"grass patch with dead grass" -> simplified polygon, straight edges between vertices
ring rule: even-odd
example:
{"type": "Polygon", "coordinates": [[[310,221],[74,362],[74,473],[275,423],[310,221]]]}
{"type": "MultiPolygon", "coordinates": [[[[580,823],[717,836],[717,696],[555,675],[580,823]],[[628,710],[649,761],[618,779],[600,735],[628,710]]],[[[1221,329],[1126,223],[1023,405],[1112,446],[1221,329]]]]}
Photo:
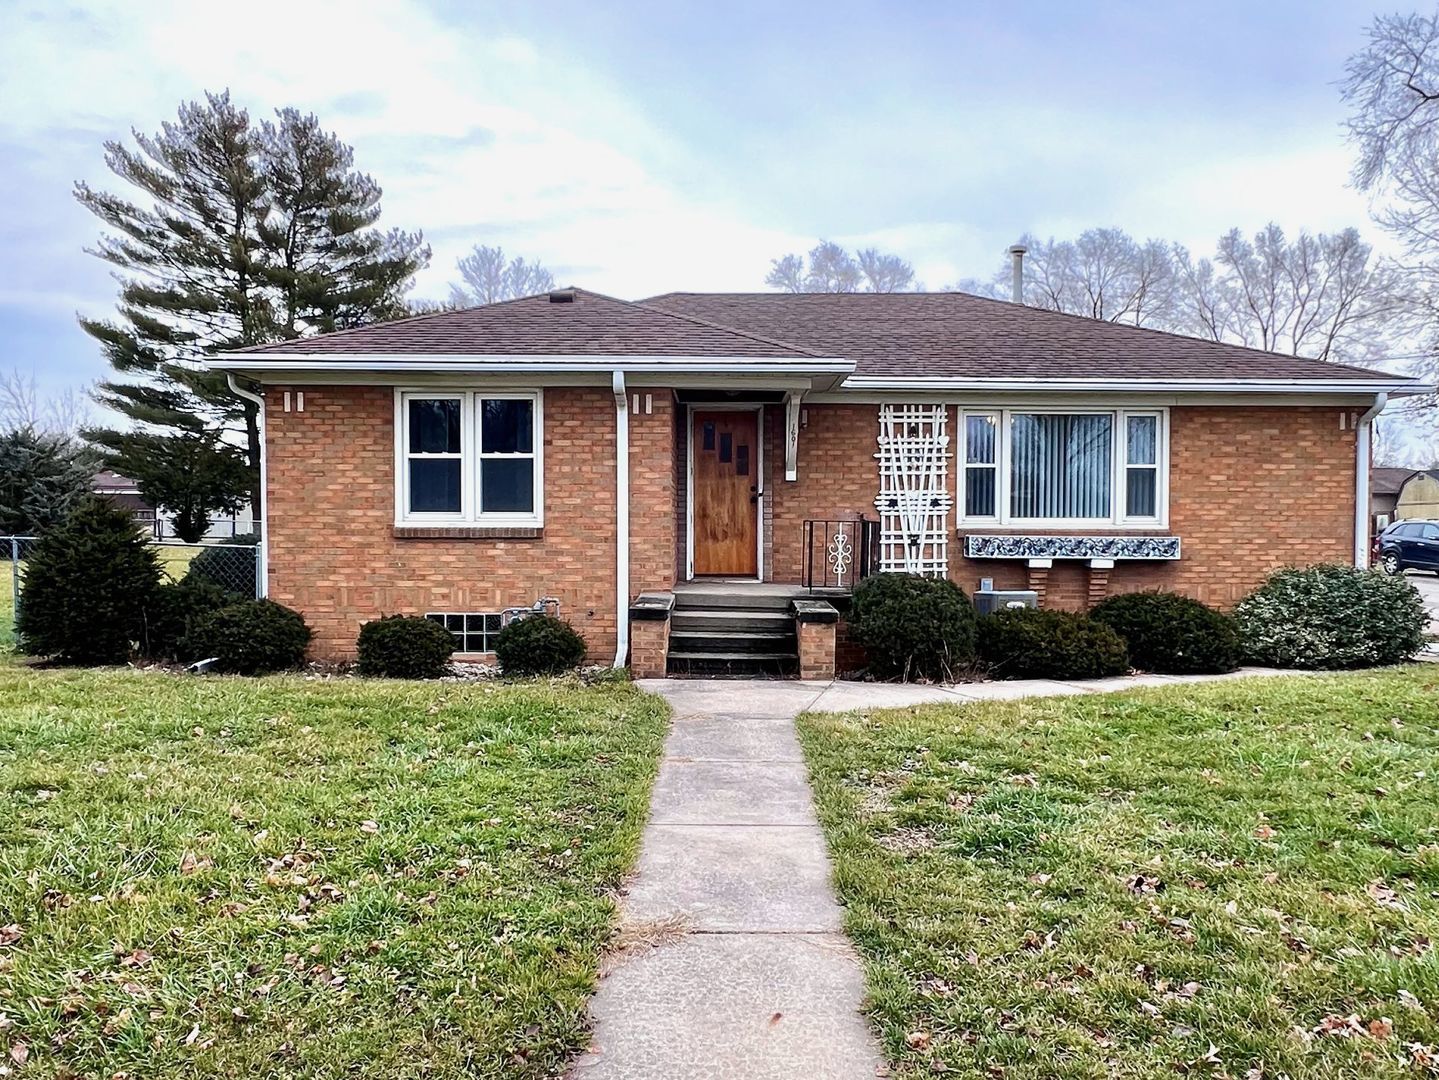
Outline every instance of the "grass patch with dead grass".
{"type": "Polygon", "coordinates": [[[613,922],[612,895],[636,852],[665,724],[665,705],[625,684],[434,684],[355,680],[191,678],[155,673],[37,671],[12,663],[0,666],[0,1060],[24,1076],[549,1076],[585,1043],[584,1011],[613,922]]]}
{"type": "Polygon", "coordinates": [[[1106,1077],[1190,1076],[1264,1078],[1411,1077],[1439,1072],[1439,818],[1439,666],[1340,676],[1241,680],[1120,694],[800,718],[800,729],[850,931],[866,960],[872,1012],[897,1076],[1106,1077]]]}

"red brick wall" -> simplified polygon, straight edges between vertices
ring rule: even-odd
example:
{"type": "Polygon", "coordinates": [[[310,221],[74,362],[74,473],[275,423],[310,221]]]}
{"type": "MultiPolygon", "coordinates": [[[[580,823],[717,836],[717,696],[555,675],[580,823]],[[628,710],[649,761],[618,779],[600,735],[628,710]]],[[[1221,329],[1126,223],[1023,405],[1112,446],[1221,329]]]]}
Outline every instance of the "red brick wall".
{"type": "MultiPolygon", "coordinates": [[[[1119,562],[1109,575],[1108,592],[1158,588],[1184,592],[1221,607],[1230,606],[1259,583],[1271,569],[1290,564],[1352,561],[1355,433],[1339,428],[1340,407],[1184,406],[1170,409],[1170,528],[1157,531],[1182,537],[1182,558],[1175,562],[1119,562]]],[[[808,424],[799,434],[799,481],[776,479],[770,488],[774,520],[772,565],[774,581],[801,581],[803,520],[876,515],[873,501],[879,487],[876,461],[877,407],[872,405],[807,405],[808,424]]],[[[982,577],[992,577],[1000,588],[1027,588],[1028,570],[1023,561],[965,559],[952,516],[950,542],[951,577],[971,592],[982,577]]],[[[1079,609],[1087,604],[1090,582],[1086,563],[1057,559],[1047,581],[1046,604],[1079,609]]],[[[954,494],[957,480],[951,459],[948,484],[954,494]]],[[[1105,533],[1108,529],[1046,531],[1105,533]]],[[[985,533],[1007,531],[986,526],[985,533]]]]}
{"type": "MultiPolygon", "coordinates": [[[[676,572],[677,529],[682,526],[682,512],[677,505],[675,404],[670,390],[639,391],[641,409],[630,413],[630,463],[631,597],[642,591],[667,590],[673,586],[676,572]],[[646,396],[650,396],[652,412],[646,413],[643,408],[646,396]]],[[[611,408],[610,431],[615,425],[611,408]]],[[[609,488],[613,502],[613,483],[609,488]]]]}
{"type": "MultiPolygon", "coordinates": [[[[351,656],[360,624],[385,612],[494,611],[553,594],[589,644],[591,659],[605,660],[614,650],[614,404],[608,388],[549,389],[545,393],[545,525],[542,537],[525,539],[411,539],[394,536],[393,390],[381,387],[306,387],[304,412],[283,412],[281,386],[268,388],[270,596],[302,611],[316,632],[315,656],[351,656]]],[[[1109,576],[1109,592],[1159,587],[1190,593],[1216,605],[1229,606],[1278,565],[1351,559],[1354,432],[1339,430],[1338,407],[1191,407],[1171,409],[1170,532],[1183,538],[1183,558],[1175,563],[1119,563],[1109,576]]],[[[783,410],[766,409],[766,576],[778,582],[800,582],[804,520],[875,515],[877,411],[867,405],[807,405],[808,423],[799,436],[799,481],[783,480],[783,410]]],[[[672,587],[683,534],[682,445],[676,446],[677,409],[669,392],[653,391],[651,412],[631,413],[631,594],[672,587]]],[[[951,575],[969,591],[986,575],[1002,587],[1025,587],[1028,568],[1020,561],[963,559],[961,538],[951,532],[951,575]]],[[[1082,608],[1091,589],[1086,565],[1058,560],[1047,578],[1047,604],[1082,608]]]]}
{"type": "MultiPolygon", "coordinates": [[[[394,396],[388,387],[304,387],[305,411],[285,413],[281,406],[283,385],[266,389],[269,489],[269,595],[301,611],[315,632],[312,655],[329,658],[351,657],[360,624],[381,614],[435,611],[491,611],[532,603],[540,594],[559,597],[562,613],[585,637],[592,660],[611,659],[615,645],[614,464],[615,404],[609,389],[547,389],[544,396],[545,522],[542,539],[402,539],[394,536],[394,396]]],[[[643,563],[668,540],[661,520],[638,541],[643,563]]],[[[654,480],[647,465],[631,476],[637,498],[651,499],[654,480]]],[[[651,440],[651,422],[664,426],[657,416],[632,418],[635,440],[651,440]]]]}

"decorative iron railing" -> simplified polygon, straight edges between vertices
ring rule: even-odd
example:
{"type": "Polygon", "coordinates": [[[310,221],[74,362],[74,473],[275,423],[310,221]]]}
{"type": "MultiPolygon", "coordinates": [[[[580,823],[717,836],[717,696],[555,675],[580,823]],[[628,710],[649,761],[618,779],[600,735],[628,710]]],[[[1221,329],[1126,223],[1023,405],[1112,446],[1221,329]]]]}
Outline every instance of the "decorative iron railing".
{"type": "Polygon", "coordinates": [[[807,588],[833,588],[848,589],[877,571],[880,546],[880,522],[860,516],[856,519],[838,520],[804,520],[803,586],[807,588]]]}

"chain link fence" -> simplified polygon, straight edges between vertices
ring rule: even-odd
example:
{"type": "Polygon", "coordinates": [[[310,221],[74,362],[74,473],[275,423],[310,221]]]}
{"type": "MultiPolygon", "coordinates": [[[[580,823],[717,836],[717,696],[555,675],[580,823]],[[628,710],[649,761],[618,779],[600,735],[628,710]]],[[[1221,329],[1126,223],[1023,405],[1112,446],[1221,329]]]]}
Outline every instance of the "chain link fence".
{"type": "MultiPolygon", "coordinates": [[[[150,545],[156,554],[164,580],[175,582],[183,580],[208,582],[240,597],[249,598],[259,596],[260,547],[256,544],[218,542],[193,544],[176,541],[156,541],[150,545]]],[[[10,579],[7,588],[0,592],[0,649],[15,645],[14,622],[15,614],[23,600],[25,566],[38,538],[29,536],[0,536],[0,559],[9,559],[10,579]]]]}

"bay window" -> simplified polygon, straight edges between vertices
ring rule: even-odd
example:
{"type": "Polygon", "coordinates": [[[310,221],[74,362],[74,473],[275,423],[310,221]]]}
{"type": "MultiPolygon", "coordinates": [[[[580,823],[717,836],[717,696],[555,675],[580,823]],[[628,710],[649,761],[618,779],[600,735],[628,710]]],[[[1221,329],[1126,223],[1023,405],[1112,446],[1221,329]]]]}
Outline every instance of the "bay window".
{"type": "Polygon", "coordinates": [[[1164,410],[1093,410],[1001,409],[964,411],[962,421],[961,503],[964,521],[1007,525],[1064,526],[1160,526],[1166,517],[1164,471],[1164,410]]]}
{"type": "Polygon", "coordinates": [[[415,524],[542,525],[541,396],[538,392],[416,391],[397,394],[397,522],[415,524]]]}

